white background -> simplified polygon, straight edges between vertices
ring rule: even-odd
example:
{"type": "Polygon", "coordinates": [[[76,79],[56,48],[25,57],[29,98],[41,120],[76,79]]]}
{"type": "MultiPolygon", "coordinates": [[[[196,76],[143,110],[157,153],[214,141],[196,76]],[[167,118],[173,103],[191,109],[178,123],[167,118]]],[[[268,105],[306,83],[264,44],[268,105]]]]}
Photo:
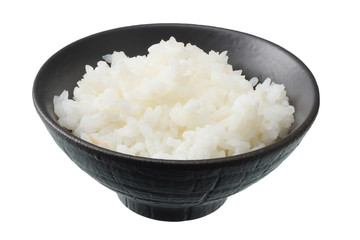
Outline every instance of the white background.
{"type": "Polygon", "coordinates": [[[0,55],[1,76],[0,83],[1,124],[0,197],[0,239],[278,239],[360,239],[360,217],[359,96],[360,42],[359,31],[360,13],[355,1],[215,1],[156,1],[45,1],[6,1],[1,4],[0,13],[1,34],[0,55]],[[32,100],[32,84],[38,70],[49,57],[61,48],[78,39],[100,31],[137,24],[167,22],[201,24],[233,29],[263,37],[284,47],[299,57],[311,70],[320,85],[321,105],[318,117],[301,144],[283,164],[267,177],[244,191],[230,197],[220,209],[212,214],[197,220],[173,223],[151,220],[133,213],[121,204],[116,194],[102,186],[83,172],[56,146],[36,113],[32,100]]]}

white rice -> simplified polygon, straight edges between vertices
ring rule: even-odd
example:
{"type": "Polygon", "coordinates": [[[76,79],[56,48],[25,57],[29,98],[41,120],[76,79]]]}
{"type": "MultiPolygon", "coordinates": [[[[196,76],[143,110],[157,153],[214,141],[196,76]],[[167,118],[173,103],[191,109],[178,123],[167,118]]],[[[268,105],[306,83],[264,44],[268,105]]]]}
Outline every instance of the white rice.
{"type": "Polygon", "coordinates": [[[285,136],[294,120],[294,107],[289,104],[284,86],[273,82],[268,78],[262,83],[257,84],[258,80],[254,78],[247,81],[240,70],[234,70],[227,62],[227,52],[218,53],[213,51],[206,53],[194,45],[177,42],[172,36],[169,40],[150,46],[148,56],[127,57],[124,52],[117,52],[103,57],[105,61],[99,61],[95,69],[90,66],[85,67],[86,73],[75,88],[73,99],[68,99],[68,91],[63,91],[61,95],[54,97],[54,108],[60,125],[71,131],[77,136],[91,143],[116,151],[132,155],[166,159],[205,159],[229,156],[244,153],[268,145],[285,136]]]}

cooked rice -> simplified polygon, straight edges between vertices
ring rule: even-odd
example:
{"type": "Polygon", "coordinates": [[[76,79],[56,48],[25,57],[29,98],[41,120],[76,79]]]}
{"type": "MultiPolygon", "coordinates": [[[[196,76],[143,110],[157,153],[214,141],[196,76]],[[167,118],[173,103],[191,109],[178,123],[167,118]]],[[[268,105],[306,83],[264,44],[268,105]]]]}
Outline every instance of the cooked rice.
{"type": "Polygon", "coordinates": [[[259,84],[257,78],[246,80],[241,70],[234,70],[228,63],[227,52],[218,53],[214,51],[207,53],[193,45],[180,43],[172,37],[167,41],[163,41],[150,47],[147,56],[128,57],[121,51],[103,57],[105,61],[99,61],[96,68],[85,66],[86,73],[74,89],[74,99],[69,99],[68,91],[63,91],[60,96],[54,96],[54,108],[60,125],[71,131],[77,136],[91,143],[116,151],[127,154],[146,157],[168,159],[205,159],[230,156],[243,153],[266,146],[287,135],[294,118],[294,107],[289,104],[284,85],[273,83],[269,78],[259,84]]]}

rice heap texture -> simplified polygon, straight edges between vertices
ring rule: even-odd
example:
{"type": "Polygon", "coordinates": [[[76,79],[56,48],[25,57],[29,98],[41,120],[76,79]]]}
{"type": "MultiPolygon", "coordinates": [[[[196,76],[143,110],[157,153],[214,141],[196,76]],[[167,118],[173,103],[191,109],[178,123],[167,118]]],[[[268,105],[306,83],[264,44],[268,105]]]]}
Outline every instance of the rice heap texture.
{"type": "Polygon", "coordinates": [[[206,53],[195,45],[179,43],[172,37],[166,41],[150,46],[148,56],[127,57],[124,52],[117,52],[103,57],[105,61],[99,61],[95,69],[90,66],[85,67],[86,73],[74,89],[74,99],[68,99],[68,91],[63,91],[61,95],[54,97],[54,107],[60,125],[73,132],[77,136],[91,143],[116,151],[132,155],[166,159],[207,159],[235,155],[263,147],[285,136],[294,120],[294,107],[290,105],[283,85],[276,84],[268,78],[262,83],[257,84],[258,80],[254,78],[247,81],[240,70],[234,71],[228,63],[227,52],[218,53],[213,51],[206,53]]]}

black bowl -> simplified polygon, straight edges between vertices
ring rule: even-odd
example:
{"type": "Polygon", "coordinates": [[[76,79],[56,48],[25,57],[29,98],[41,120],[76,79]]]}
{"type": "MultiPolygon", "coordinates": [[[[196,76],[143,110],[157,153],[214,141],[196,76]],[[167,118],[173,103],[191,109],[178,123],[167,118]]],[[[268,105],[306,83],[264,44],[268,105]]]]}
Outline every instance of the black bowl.
{"type": "Polygon", "coordinates": [[[116,192],[123,203],[134,212],[150,218],[171,221],[189,220],[204,216],[218,209],[230,195],[235,194],[261,179],[277,167],[298,145],[315,120],[319,106],[319,93],[316,81],[307,67],[296,57],[285,49],[268,41],[245,33],[213,27],[183,24],[154,24],[120,28],[99,33],[79,40],[67,46],[52,56],[40,69],[33,85],[33,99],[37,112],[57,144],[79,167],[102,184],[116,192]],[[194,44],[206,51],[213,50],[221,52],[227,49],[230,63],[236,69],[242,69],[247,77],[257,76],[261,82],[267,77],[285,85],[291,104],[296,108],[295,121],[288,136],[267,147],[232,157],[203,160],[166,160],[137,157],[119,153],[99,147],[78,138],[59,125],[53,109],[53,97],[60,94],[65,89],[71,92],[83,75],[86,63],[94,66],[106,54],[121,50],[130,56],[147,54],[147,48],[163,39],[168,39],[172,36],[182,42],[194,44]]]}

